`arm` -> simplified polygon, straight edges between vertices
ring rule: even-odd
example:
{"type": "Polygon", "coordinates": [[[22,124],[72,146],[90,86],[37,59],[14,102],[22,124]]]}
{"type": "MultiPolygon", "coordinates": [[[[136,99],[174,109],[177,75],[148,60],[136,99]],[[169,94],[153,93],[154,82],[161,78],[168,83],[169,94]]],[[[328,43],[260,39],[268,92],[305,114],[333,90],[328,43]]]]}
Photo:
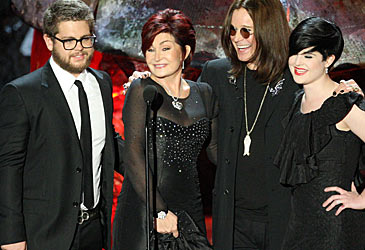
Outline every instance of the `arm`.
{"type": "Polygon", "coordinates": [[[217,160],[218,162],[217,155],[218,151],[217,146],[218,126],[218,117],[216,117],[211,120],[211,136],[209,144],[206,151],[207,151],[207,155],[209,159],[213,164],[217,165],[217,160]]]}
{"type": "MultiPolygon", "coordinates": [[[[136,81],[129,88],[125,101],[123,112],[123,117],[125,137],[125,143],[124,156],[126,177],[130,179],[134,189],[142,201],[146,202],[145,191],[146,187],[145,178],[145,123],[146,105],[143,99],[143,87],[140,83],[140,81],[136,81]]],[[[167,215],[164,219],[156,219],[156,230],[161,233],[173,233],[174,237],[178,237],[177,216],[168,210],[167,215]]],[[[156,189],[156,212],[167,211],[167,206],[159,193],[158,189],[156,189]]],[[[150,193],[150,198],[151,210],[152,212],[153,196],[152,183],[151,182],[150,193]]],[[[150,170],[150,180],[153,180],[152,173],[150,170]]]]}
{"type": "MultiPolygon", "coordinates": [[[[146,186],[145,179],[145,131],[144,129],[145,125],[146,105],[143,98],[143,87],[137,79],[130,87],[127,93],[123,110],[123,119],[124,125],[125,143],[123,155],[123,158],[125,166],[125,177],[129,179],[135,191],[143,202],[146,202],[145,191],[146,186]]],[[[167,207],[157,189],[156,191],[156,211],[166,211],[167,207]]],[[[153,191],[151,186],[150,192],[151,204],[152,206],[153,191]]],[[[152,179],[152,172],[150,171],[151,181],[152,179]]]]}
{"type": "Polygon", "coordinates": [[[208,158],[213,164],[217,165],[218,143],[218,111],[219,109],[218,98],[214,91],[219,91],[216,89],[214,89],[215,85],[209,82],[211,75],[209,67],[209,61],[204,64],[203,69],[198,79],[198,82],[204,82],[208,83],[211,88],[206,91],[207,96],[203,97],[209,102],[206,105],[206,109],[209,110],[209,117],[211,121],[211,134],[209,143],[207,149],[206,148],[208,158]]]}
{"type": "MultiPolygon", "coordinates": [[[[358,193],[353,182],[351,186],[351,191],[347,191],[339,187],[329,187],[325,188],[324,192],[337,192],[338,194],[333,195],[328,198],[322,205],[323,207],[327,207],[326,210],[329,211],[333,209],[336,205],[343,204],[336,210],[336,215],[339,215],[344,209],[348,208],[360,210],[361,209],[365,209],[365,190],[363,190],[361,194],[358,193]]],[[[363,128],[363,124],[365,124],[365,112],[355,105],[353,105],[352,109],[344,119],[344,120],[340,122],[343,126],[348,128],[364,142],[365,142],[365,131],[363,128]]]]}
{"type": "Polygon", "coordinates": [[[0,93],[0,193],[0,245],[25,241],[26,238],[22,204],[23,190],[23,172],[30,126],[27,119],[26,107],[16,87],[7,84],[0,93]]]}
{"type": "Polygon", "coordinates": [[[209,93],[208,99],[210,100],[210,105],[206,108],[210,109],[209,113],[209,117],[211,122],[211,134],[208,146],[206,152],[207,150],[207,155],[209,159],[213,164],[217,165],[218,147],[218,119],[219,107],[217,98],[213,92],[212,89],[209,93]]]}

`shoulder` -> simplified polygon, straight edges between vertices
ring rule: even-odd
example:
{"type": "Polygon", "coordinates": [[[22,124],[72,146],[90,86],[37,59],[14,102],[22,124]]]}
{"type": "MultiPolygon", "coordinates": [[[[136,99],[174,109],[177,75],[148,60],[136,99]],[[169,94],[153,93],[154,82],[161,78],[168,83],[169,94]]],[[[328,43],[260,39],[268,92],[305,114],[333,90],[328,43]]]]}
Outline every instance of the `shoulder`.
{"type": "Polygon", "coordinates": [[[362,96],[354,92],[348,92],[350,93],[340,94],[335,97],[332,96],[325,100],[321,107],[317,110],[311,113],[316,120],[320,123],[329,125],[337,123],[345,118],[349,114],[355,104],[360,110],[365,110],[365,102],[362,96]]]}
{"type": "Polygon", "coordinates": [[[142,98],[143,101],[143,92],[146,86],[148,85],[152,85],[150,78],[146,78],[148,79],[137,79],[131,82],[130,87],[129,86],[126,96],[126,98],[130,98],[133,96],[137,98],[142,98]]]}
{"type": "Polygon", "coordinates": [[[226,72],[231,69],[231,64],[228,58],[220,58],[222,59],[217,59],[209,61],[206,62],[205,65],[206,70],[219,70],[221,72],[222,72],[221,70],[225,70],[226,72]]]}
{"type": "Polygon", "coordinates": [[[43,67],[39,69],[37,69],[37,70],[20,77],[6,84],[5,86],[7,85],[11,85],[17,88],[24,88],[28,87],[35,86],[35,84],[39,84],[41,83],[43,67]]]}
{"type": "Polygon", "coordinates": [[[135,91],[140,90],[140,91],[144,89],[144,87],[148,85],[148,80],[146,79],[142,79],[138,78],[138,79],[133,80],[129,87],[128,91],[131,90],[135,91]]]}
{"type": "Polygon", "coordinates": [[[199,81],[197,82],[189,80],[185,80],[190,83],[188,84],[191,86],[196,86],[200,91],[207,92],[212,92],[212,88],[208,83],[199,81]]]}
{"type": "Polygon", "coordinates": [[[216,89],[221,87],[218,86],[224,85],[228,80],[228,72],[231,68],[231,64],[229,60],[226,58],[222,58],[224,59],[217,59],[210,61],[206,62],[202,70],[200,77],[198,81],[205,82],[206,82],[212,86],[215,92],[219,92],[220,91],[216,89]]]}
{"type": "Polygon", "coordinates": [[[20,98],[24,100],[25,99],[29,99],[26,97],[29,97],[33,99],[33,97],[38,96],[39,93],[41,89],[42,83],[42,74],[43,68],[41,68],[37,70],[20,77],[4,85],[0,92],[1,94],[1,98],[13,98],[14,100],[20,98]]]}
{"type": "Polygon", "coordinates": [[[330,97],[328,100],[329,105],[330,105],[341,108],[351,109],[354,105],[358,106],[361,110],[365,110],[365,100],[363,96],[355,92],[347,92],[349,93],[341,94],[340,94],[335,97],[330,97]]]}
{"type": "Polygon", "coordinates": [[[332,96],[327,99],[326,99],[321,108],[321,109],[337,107],[346,107],[348,108],[353,106],[354,105],[363,106],[364,102],[364,98],[359,94],[355,92],[347,92],[349,93],[339,94],[336,97],[332,96]]]}
{"type": "Polygon", "coordinates": [[[96,77],[102,80],[109,81],[107,82],[112,83],[111,77],[110,76],[107,72],[100,70],[94,69],[89,67],[88,70],[96,77]]]}

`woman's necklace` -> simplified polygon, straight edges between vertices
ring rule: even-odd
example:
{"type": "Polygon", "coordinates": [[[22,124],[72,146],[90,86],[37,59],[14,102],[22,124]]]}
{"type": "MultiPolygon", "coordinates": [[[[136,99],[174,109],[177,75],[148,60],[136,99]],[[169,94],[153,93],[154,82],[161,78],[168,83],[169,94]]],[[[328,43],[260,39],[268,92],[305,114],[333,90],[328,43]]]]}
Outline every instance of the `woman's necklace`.
{"type": "Polygon", "coordinates": [[[245,67],[244,74],[244,107],[245,121],[246,135],[244,139],[244,151],[243,156],[249,156],[250,154],[250,146],[252,141],[250,135],[253,130],[255,126],[262,108],[267,92],[268,92],[269,85],[268,83],[264,94],[264,95],[262,99],[257,113],[253,124],[251,128],[252,129],[248,129],[247,107],[247,98],[246,83],[246,79],[247,67],[245,67]]]}
{"type": "Polygon", "coordinates": [[[169,95],[170,96],[171,96],[173,100],[172,102],[172,106],[176,109],[180,111],[181,109],[182,111],[183,105],[179,100],[178,102],[180,94],[180,90],[182,86],[183,82],[181,80],[181,86],[180,84],[179,92],[177,97],[174,97],[171,92],[167,86],[167,85],[164,86],[166,89],[169,95]]]}

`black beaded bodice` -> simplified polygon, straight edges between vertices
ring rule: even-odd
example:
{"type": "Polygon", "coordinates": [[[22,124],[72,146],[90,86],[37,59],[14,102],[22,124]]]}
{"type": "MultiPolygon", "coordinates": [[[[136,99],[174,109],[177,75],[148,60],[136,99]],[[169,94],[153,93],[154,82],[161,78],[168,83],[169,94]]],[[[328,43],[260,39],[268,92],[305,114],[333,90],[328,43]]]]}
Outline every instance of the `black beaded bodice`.
{"type": "Polygon", "coordinates": [[[157,117],[156,122],[150,122],[151,131],[154,127],[156,130],[156,134],[150,133],[150,150],[152,150],[152,144],[153,140],[152,137],[155,137],[156,141],[157,154],[161,159],[164,166],[183,168],[189,165],[191,166],[195,166],[200,152],[205,141],[208,137],[210,132],[210,123],[207,118],[203,118],[189,126],[182,126],[162,117],[157,117]]]}

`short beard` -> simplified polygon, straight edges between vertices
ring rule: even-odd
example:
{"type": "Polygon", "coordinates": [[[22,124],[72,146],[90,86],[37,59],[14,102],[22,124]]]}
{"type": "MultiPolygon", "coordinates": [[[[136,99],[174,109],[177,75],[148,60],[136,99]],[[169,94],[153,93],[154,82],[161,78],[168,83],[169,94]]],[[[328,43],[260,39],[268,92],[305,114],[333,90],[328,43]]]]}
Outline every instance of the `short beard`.
{"type": "MultiPolygon", "coordinates": [[[[52,51],[52,56],[55,62],[63,69],[72,74],[79,74],[82,72],[87,68],[88,68],[91,62],[93,55],[94,52],[91,52],[91,54],[89,54],[86,62],[84,65],[77,66],[71,65],[73,64],[66,62],[56,51],[52,51]]],[[[82,52],[83,54],[83,55],[87,56],[87,53],[82,52]]]]}

